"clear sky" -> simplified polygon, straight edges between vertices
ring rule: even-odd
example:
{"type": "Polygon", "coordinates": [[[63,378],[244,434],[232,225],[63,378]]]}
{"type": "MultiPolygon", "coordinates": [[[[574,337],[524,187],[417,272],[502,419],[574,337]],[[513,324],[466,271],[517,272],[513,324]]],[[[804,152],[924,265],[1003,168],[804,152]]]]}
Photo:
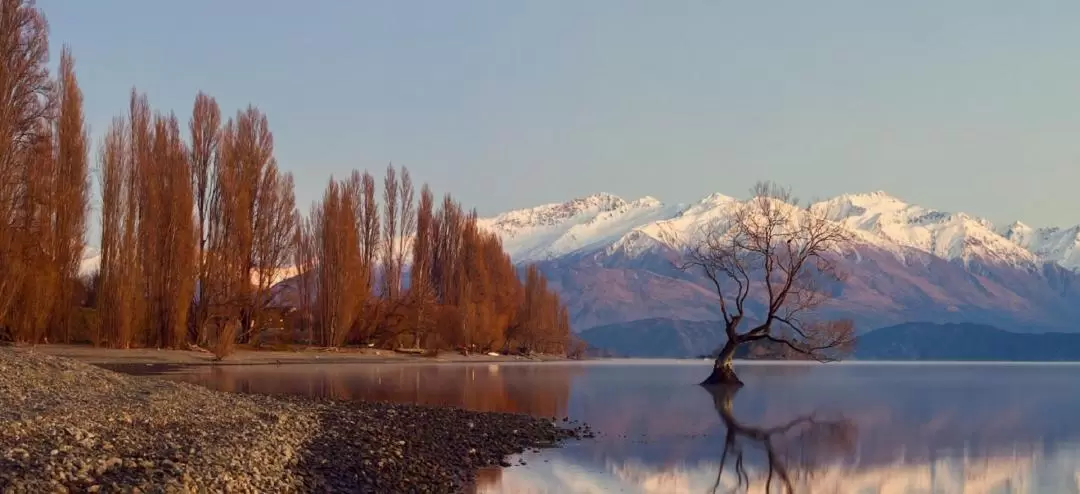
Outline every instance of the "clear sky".
{"type": "Polygon", "coordinates": [[[304,207],[319,196],[329,176],[364,167],[380,174],[388,162],[409,167],[416,181],[428,181],[438,194],[448,191],[485,214],[605,191],[631,198],[649,194],[668,202],[689,202],[714,191],[742,197],[756,179],[774,179],[807,198],[881,189],[927,207],[978,214],[1000,223],[1019,219],[1036,226],[1080,224],[1080,2],[979,0],[844,1],[460,0],[449,1],[273,0],[38,0],[50,21],[54,53],[66,42],[73,46],[95,143],[111,117],[124,111],[131,86],[147,92],[155,108],[175,110],[185,122],[197,89],[215,95],[228,115],[250,102],[268,113],[280,164],[297,175],[297,198],[304,207]]]}

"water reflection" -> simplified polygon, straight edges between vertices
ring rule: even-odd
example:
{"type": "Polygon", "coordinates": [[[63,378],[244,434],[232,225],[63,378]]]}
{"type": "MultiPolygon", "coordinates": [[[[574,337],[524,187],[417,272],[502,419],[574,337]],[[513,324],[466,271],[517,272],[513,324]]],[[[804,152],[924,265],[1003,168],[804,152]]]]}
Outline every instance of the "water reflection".
{"type": "Polygon", "coordinates": [[[472,364],[468,365],[410,364],[377,365],[363,364],[321,365],[235,366],[210,366],[188,369],[173,375],[174,379],[200,384],[223,391],[268,394],[293,394],[339,400],[383,401],[458,406],[474,410],[526,413],[538,416],[563,418],[567,413],[572,377],[583,369],[577,366],[563,365],[472,364]]]}
{"type": "Polygon", "coordinates": [[[794,480],[808,480],[818,468],[821,460],[834,458],[840,455],[849,455],[854,452],[856,428],[854,423],[842,417],[837,419],[824,419],[811,414],[803,415],[782,424],[768,427],[748,425],[737,419],[733,410],[733,400],[739,388],[705,388],[712,398],[714,407],[725,427],[723,452],[720,456],[717,477],[711,492],[717,492],[724,480],[725,468],[732,464],[736,483],[734,489],[750,489],[753,485],[747,466],[747,447],[758,448],[764,454],[767,472],[757,481],[765,492],[773,492],[773,486],[777,485],[786,493],[795,493],[794,480]]]}
{"type": "Polygon", "coordinates": [[[739,370],[748,385],[736,394],[711,393],[695,384],[709,364],[655,362],[521,365],[362,365],[226,367],[193,371],[176,377],[226,390],[267,393],[300,393],[318,396],[458,405],[480,410],[502,410],[587,420],[601,437],[522,456],[528,465],[485,471],[478,476],[478,493],[706,493],[710,492],[883,493],[1080,493],[1080,395],[1076,394],[1080,365],[880,365],[876,364],[798,365],[754,364],[739,370]]]}

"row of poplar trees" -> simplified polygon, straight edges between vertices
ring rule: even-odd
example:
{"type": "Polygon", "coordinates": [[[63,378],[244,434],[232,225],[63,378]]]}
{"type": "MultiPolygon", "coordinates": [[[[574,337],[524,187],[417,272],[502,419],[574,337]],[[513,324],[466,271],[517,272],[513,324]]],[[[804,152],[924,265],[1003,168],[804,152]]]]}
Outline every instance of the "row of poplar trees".
{"type": "Polygon", "coordinates": [[[387,168],[380,187],[371,173],[355,171],[343,179],[331,179],[322,198],[304,215],[296,205],[292,175],[279,169],[266,115],[251,105],[225,120],[215,99],[200,92],[185,129],[175,115],[153,110],[146,96],[132,89],[128,111],[112,120],[96,150],[101,226],[100,268],[86,280],[79,273],[91,203],[90,145],[82,113],[82,98],[69,49],[65,46],[55,78],[48,69],[48,28],[44,16],[31,0],[0,0],[0,255],[0,335],[27,342],[87,342],[115,348],[208,345],[227,351],[233,344],[260,340],[267,328],[288,327],[288,339],[321,346],[368,345],[431,348],[465,347],[483,351],[516,348],[555,353],[566,351],[570,336],[567,310],[534,266],[519,274],[496,236],[479,228],[475,212],[466,212],[449,194],[437,202],[426,184],[417,193],[407,169],[387,168]]]}

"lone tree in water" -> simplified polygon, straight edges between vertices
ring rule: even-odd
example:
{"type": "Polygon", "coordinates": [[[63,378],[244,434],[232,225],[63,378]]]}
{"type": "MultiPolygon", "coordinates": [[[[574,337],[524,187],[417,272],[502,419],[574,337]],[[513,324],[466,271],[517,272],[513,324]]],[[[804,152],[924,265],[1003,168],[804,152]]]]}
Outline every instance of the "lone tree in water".
{"type": "Polygon", "coordinates": [[[701,385],[743,385],[735,374],[732,362],[738,346],[748,344],[780,347],[793,357],[827,361],[834,360],[851,350],[854,342],[853,322],[846,320],[812,320],[813,312],[832,297],[832,291],[844,280],[831,256],[835,249],[850,241],[850,235],[843,227],[797,205],[789,190],[768,182],[755,184],[750,201],[734,204],[726,220],[712,225],[692,242],[680,267],[684,270],[696,270],[711,282],[717,294],[727,339],[715,361],[713,372],[701,385]]]}

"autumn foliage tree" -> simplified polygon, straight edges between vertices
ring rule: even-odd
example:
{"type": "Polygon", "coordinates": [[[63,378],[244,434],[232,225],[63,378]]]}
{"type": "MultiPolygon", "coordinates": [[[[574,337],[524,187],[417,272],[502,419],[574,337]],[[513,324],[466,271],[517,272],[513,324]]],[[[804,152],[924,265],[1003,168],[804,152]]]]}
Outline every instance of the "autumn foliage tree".
{"type": "Polygon", "coordinates": [[[87,157],[87,136],[82,111],[82,95],[74,70],[74,59],[68,47],[62,48],[57,78],[53,79],[48,72],[48,26],[43,14],[31,0],[0,0],[0,335],[27,342],[66,341],[71,340],[71,316],[75,306],[76,280],[82,255],[84,231],[89,199],[87,157]]]}
{"type": "MultiPolygon", "coordinates": [[[[202,287],[208,287],[210,280],[208,270],[211,264],[208,258],[209,227],[211,207],[217,192],[216,181],[219,146],[221,135],[221,117],[220,108],[215,99],[201,91],[196,97],[189,124],[190,142],[190,166],[196,216],[197,244],[197,291],[202,287]]],[[[206,324],[209,316],[210,298],[205,296],[199,296],[193,305],[192,316],[193,338],[198,345],[206,342],[206,324]]]]}
{"type": "Polygon", "coordinates": [[[534,268],[524,284],[497,236],[479,227],[475,212],[466,213],[450,195],[445,196],[437,209],[430,188],[422,186],[418,203],[413,206],[413,190],[408,170],[390,167],[383,181],[382,210],[376,209],[372,176],[355,173],[346,181],[330,181],[323,198],[313,208],[297,241],[297,252],[311,252],[299,263],[311,268],[297,279],[297,296],[302,300],[313,296],[312,337],[319,344],[338,346],[350,341],[428,349],[455,347],[485,351],[520,350],[564,353],[571,337],[567,312],[534,268]]]}
{"type": "Polygon", "coordinates": [[[251,105],[221,126],[218,106],[211,97],[200,93],[196,100],[189,125],[192,147],[189,157],[197,227],[198,291],[193,311],[196,321],[192,324],[198,343],[212,340],[219,354],[228,354],[234,342],[249,342],[266,322],[259,320],[272,301],[271,287],[281,279],[281,272],[293,262],[297,223],[292,174],[280,171],[273,155],[273,138],[266,115],[251,105]]]}
{"type": "Polygon", "coordinates": [[[208,340],[206,324],[213,314],[214,342],[227,349],[237,340],[250,337],[257,313],[269,303],[270,288],[284,266],[291,264],[297,218],[291,174],[279,172],[272,155],[272,138],[264,116],[251,106],[220,127],[217,105],[208,95],[198,95],[189,125],[190,145],[183,139],[178,119],[171,115],[153,114],[145,96],[133,92],[128,115],[115,120],[104,139],[99,153],[102,202],[102,254],[99,305],[104,333],[97,343],[121,347],[140,345],[176,347],[208,340]]]}
{"type": "Polygon", "coordinates": [[[371,290],[370,279],[372,266],[363,264],[362,228],[364,200],[361,178],[359,172],[354,172],[348,179],[341,181],[331,180],[321,202],[314,207],[306,230],[311,237],[308,241],[314,254],[313,272],[315,289],[315,321],[319,329],[317,340],[322,346],[340,346],[344,344],[367,303],[371,290]]]}
{"type": "Polygon", "coordinates": [[[46,65],[48,58],[47,23],[43,14],[32,2],[23,0],[0,0],[0,70],[0,274],[0,327],[4,327],[4,333],[14,333],[21,330],[14,326],[12,310],[24,286],[24,281],[33,268],[25,257],[26,245],[32,233],[26,230],[27,218],[27,197],[32,179],[32,167],[47,140],[55,102],[54,83],[50,77],[46,65]]]}
{"type": "Polygon", "coordinates": [[[74,70],[74,59],[69,48],[64,46],[60,58],[58,85],[59,112],[55,132],[56,165],[53,181],[52,241],[52,258],[58,272],[57,305],[52,314],[51,326],[54,341],[70,341],[72,336],[72,322],[73,308],[80,302],[75,297],[83,251],[90,195],[88,156],[88,137],[82,112],[83,98],[74,70]]]}
{"type": "Polygon", "coordinates": [[[822,361],[836,359],[853,349],[854,329],[851,321],[816,319],[814,312],[831,299],[834,287],[844,279],[834,260],[834,251],[850,240],[849,234],[839,225],[799,207],[788,190],[764,181],[753,188],[751,199],[735,207],[728,220],[710,226],[690,246],[680,267],[701,273],[715,289],[727,339],[715,360],[712,374],[701,384],[742,386],[732,366],[737,347],[757,342],[777,344],[804,356],[822,361]],[[762,308],[752,313],[752,304],[762,308]]]}
{"type": "Polygon", "coordinates": [[[162,347],[179,347],[187,343],[188,321],[198,268],[196,245],[197,230],[195,223],[190,164],[186,144],[182,139],[178,120],[173,115],[153,114],[146,96],[132,90],[128,116],[115,119],[104,140],[99,153],[102,200],[102,248],[100,298],[99,306],[104,334],[97,335],[94,342],[122,348],[138,345],[162,347]]]}
{"type": "Polygon", "coordinates": [[[331,179],[323,196],[305,216],[297,209],[292,175],[278,168],[268,117],[251,104],[224,121],[216,99],[199,91],[185,127],[173,113],[152,108],[146,95],[132,88],[126,112],[114,118],[97,144],[96,159],[100,201],[100,264],[92,275],[81,272],[90,204],[89,141],[72,51],[64,46],[55,78],[48,72],[48,22],[32,0],[0,0],[0,336],[28,342],[81,341],[118,348],[209,346],[222,358],[238,343],[261,342],[267,334],[283,330],[286,338],[324,346],[371,345],[433,349],[456,347],[485,351],[520,349],[560,353],[567,348],[570,333],[566,311],[535,269],[522,280],[496,235],[481,229],[475,212],[467,212],[448,194],[438,203],[426,184],[417,192],[408,169],[387,166],[380,185],[371,173],[355,171],[342,179],[331,179]],[[72,317],[93,310],[94,318],[72,317]]]}
{"type": "Polygon", "coordinates": [[[133,316],[137,301],[134,282],[137,270],[134,261],[124,256],[133,250],[134,227],[132,211],[134,199],[132,193],[134,188],[131,183],[132,165],[129,149],[129,133],[124,117],[115,117],[112,122],[99,149],[99,184],[101,192],[101,259],[99,268],[98,307],[102,329],[91,333],[93,343],[115,348],[129,348],[134,342],[135,321],[133,316]]]}
{"type": "Polygon", "coordinates": [[[144,212],[140,237],[146,242],[142,253],[147,299],[150,305],[148,313],[149,345],[159,347],[180,347],[187,342],[187,323],[197,270],[195,245],[196,230],[192,213],[193,209],[189,162],[177,119],[173,116],[155,115],[149,151],[153,156],[141,165],[143,203],[139,209],[144,212]]]}

